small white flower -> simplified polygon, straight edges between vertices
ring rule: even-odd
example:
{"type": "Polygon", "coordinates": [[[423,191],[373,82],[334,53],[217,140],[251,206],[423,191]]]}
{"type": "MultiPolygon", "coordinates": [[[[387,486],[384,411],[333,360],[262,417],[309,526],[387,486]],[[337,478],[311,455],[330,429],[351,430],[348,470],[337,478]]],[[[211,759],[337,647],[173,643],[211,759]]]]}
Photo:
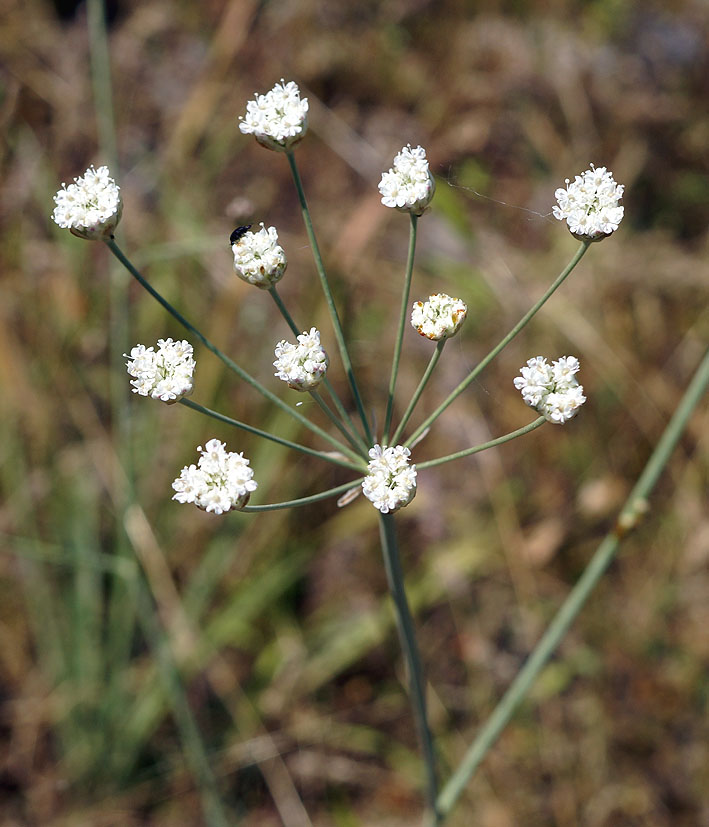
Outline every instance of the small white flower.
{"type": "Polygon", "coordinates": [[[514,385],[521,393],[526,404],[537,409],[549,421],[556,424],[562,424],[576,415],[580,406],[587,400],[583,393],[583,386],[579,385],[576,376],[580,366],[577,357],[562,357],[550,365],[544,357],[538,356],[527,361],[527,366],[521,368],[521,376],[514,378],[514,385]]]}
{"type": "Polygon", "coordinates": [[[411,319],[411,323],[414,328],[421,335],[435,341],[451,337],[456,334],[466,317],[467,313],[467,305],[459,299],[453,298],[446,294],[440,293],[430,296],[427,302],[416,301],[413,305],[411,319]]]}
{"type": "Polygon", "coordinates": [[[183,468],[179,476],[171,485],[177,493],[171,498],[182,503],[193,503],[200,509],[217,514],[221,514],[233,509],[242,509],[247,503],[251,493],[257,488],[257,484],[253,479],[253,471],[249,466],[249,460],[240,453],[228,452],[224,443],[212,438],[203,449],[201,445],[197,449],[201,454],[197,467],[193,464],[183,468]]]}
{"type": "Polygon", "coordinates": [[[407,144],[396,156],[393,163],[393,168],[383,174],[378,188],[382,196],[381,200],[384,205],[417,215],[421,215],[432,199],[435,191],[435,181],[430,171],[424,147],[419,146],[412,148],[407,144]]]}
{"type": "Polygon", "coordinates": [[[599,240],[616,231],[624,215],[624,207],[617,205],[623,195],[624,186],[616,183],[611,172],[604,167],[595,168],[592,164],[590,168],[576,177],[573,183],[566,179],[566,189],[558,188],[555,193],[558,204],[552,208],[555,219],[566,220],[570,232],[579,239],[599,240]]]}
{"type": "Polygon", "coordinates": [[[403,446],[383,447],[376,443],[369,451],[368,473],[362,483],[363,493],[381,513],[386,514],[394,511],[410,503],[416,492],[416,466],[409,464],[410,450],[403,446]]]}
{"type": "Polygon", "coordinates": [[[276,360],[273,364],[277,369],[275,376],[283,380],[292,388],[299,391],[309,391],[314,389],[324,377],[329,365],[329,358],[320,343],[320,333],[314,326],[309,332],[304,332],[297,337],[298,345],[283,340],[276,345],[275,352],[276,360]]]}
{"type": "Polygon", "coordinates": [[[295,82],[285,83],[283,79],[264,95],[257,95],[255,99],[248,102],[246,116],[239,116],[241,133],[253,134],[257,141],[267,148],[277,151],[288,151],[298,143],[305,135],[307,130],[308,106],[307,98],[300,99],[300,90],[295,82]]]}
{"type": "Polygon", "coordinates": [[[267,229],[261,222],[261,229],[254,232],[245,232],[232,246],[236,274],[243,280],[262,289],[268,289],[282,278],[287,265],[287,260],[284,250],[278,243],[278,235],[274,226],[267,229]]]}
{"type": "Polygon", "coordinates": [[[196,363],[193,357],[193,349],[191,344],[184,340],[176,342],[169,338],[157,340],[157,351],[152,347],[147,348],[140,344],[132,348],[130,354],[123,354],[130,359],[126,364],[128,374],[133,377],[131,381],[133,392],[172,404],[193,391],[193,376],[196,363]]]}
{"type": "Polygon", "coordinates": [[[110,176],[108,167],[100,166],[97,170],[92,166],[80,177],[74,179],[74,183],[69,185],[62,184],[62,188],[54,195],[55,207],[52,218],[59,227],[69,229],[74,235],[89,240],[111,239],[122,214],[122,200],[119,188],[110,176]]]}

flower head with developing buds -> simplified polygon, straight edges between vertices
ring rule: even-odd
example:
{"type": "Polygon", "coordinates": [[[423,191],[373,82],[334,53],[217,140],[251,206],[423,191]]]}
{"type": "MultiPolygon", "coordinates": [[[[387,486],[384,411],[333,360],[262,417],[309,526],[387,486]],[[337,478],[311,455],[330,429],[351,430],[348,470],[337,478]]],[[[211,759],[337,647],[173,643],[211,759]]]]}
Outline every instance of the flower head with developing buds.
{"type": "Polygon", "coordinates": [[[424,147],[419,146],[412,148],[407,144],[395,157],[392,168],[383,174],[378,187],[382,196],[381,200],[384,205],[419,216],[423,213],[433,197],[435,189],[435,181],[430,171],[424,147]]]}
{"type": "Polygon", "coordinates": [[[119,187],[110,176],[108,167],[100,166],[97,170],[92,166],[80,177],[74,179],[74,183],[67,185],[62,183],[62,188],[54,196],[55,206],[52,217],[59,227],[69,229],[73,235],[89,240],[111,239],[122,214],[122,200],[119,187]]]}
{"type": "Polygon", "coordinates": [[[514,385],[521,393],[526,404],[537,409],[550,423],[561,424],[572,418],[586,399],[583,393],[583,386],[579,385],[575,375],[580,368],[577,357],[562,357],[550,365],[544,357],[538,356],[527,361],[526,367],[521,367],[521,376],[514,378],[514,385]]]}
{"type": "Polygon", "coordinates": [[[157,351],[152,347],[147,348],[140,344],[132,348],[130,354],[123,354],[130,359],[126,364],[128,374],[133,377],[131,381],[133,392],[172,404],[192,393],[195,364],[192,345],[184,340],[176,342],[170,338],[157,340],[157,351]]]}
{"type": "Polygon", "coordinates": [[[238,238],[232,246],[235,272],[243,281],[263,289],[268,289],[282,278],[287,265],[287,260],[284,250],[278,243],[278,235],[274,226],[267,229],[261,222],[261,229],[254,232],[246,232],[238,238]]]}
{"type": "Polygon", "coordinates": [[[307,133],[308,100],[300,97],[300,90],[295,82],[285,83],[283,79],[264,95],[257,95],[255,99],[248,102],[246,116],[240,116],[239,128],[243,134],[253,134],[257,141],[265,147],[275,151],[290,151],[307,133]]]}
{"type": "Polygon", "coordinates": [[[251,493],[257,488],[257,484],[253,479],[253,471],[249,466],[249,460],[240,453],[228,452],[224,443],[212,438],[203,448],[199,445],[198,450],[201,454],[198,464],[184,467],[172,486],[176,492],[172,499],[182,503],[192,503],[202,510],[219,514],[243,508],[247,503],[251,493]]]}
{"type": "Polygon", "coordinates": [[[402,445],[383,447],[376,443],[369,451],[370,461],[368,465],[368,472],[362,483],[363,493],[381,513],[386,514],[395,511],[411,502],[416,492],[416,466],[409,463],[410,450],[402,445]]]}
{"type": "Polygon", "coordinates": [[[553,207],[553,214],[555,218],[566,221],[570,232],[580,240],[600,240],[615,231],[618,227],[624,215],[624,207],[617,205],[623,195],[624,186],[616,183],[611,172],[604,167],[595,168],[592,164],[591,168],[576,176],[573,183],[566,179],[566,188],[558,188],[555,193],[558,204],[553,207]]]}
{"type": "Polygon", "coordinates": [[[273,364],[277,369],[275,376],[283,380],[293,389],[300,391],[309,391],[315,389],[324,377],[329,365],[329,357],[321,345],[319,331],[314,327],[308,332],[304,332],[297,337],[298,344],[293,344],[283,340],[276,345],[275,352],[276,360],[273,364]]]}
{"type": "Polygon", "coordinates": [[[430,296],[426,302],[416,301],[412,307],[411,324],[419,334],[434,341],[438,341],[454,336],[458,331],[467,315],[467,305],[459,299],[453,298],[446,294],[441,293],[430,296]]]}

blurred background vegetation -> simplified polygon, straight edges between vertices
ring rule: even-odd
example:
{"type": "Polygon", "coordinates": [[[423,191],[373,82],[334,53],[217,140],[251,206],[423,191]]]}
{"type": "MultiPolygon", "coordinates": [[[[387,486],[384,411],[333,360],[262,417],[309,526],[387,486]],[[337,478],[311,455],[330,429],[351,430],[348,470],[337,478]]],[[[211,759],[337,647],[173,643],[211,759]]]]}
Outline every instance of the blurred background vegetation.
{"type": "MultiPolygon", "coordinates": [[[[299,325],[321,327],[327,349],[335,351],[285,161],[239,133],[236,122],[248,99],[283,78],[296,80],[311,101],[311,132],[296,153],[366,399],[382,419],[409,221],[380,205],[376,184],[403,143],[424,144],[439,183],[432,211],[421,220],[412,300],[440,290],[462,297],[471,309],[461,335],[449,344],[417,416],[431,410],[540,295],[578,245],[550,215],[554,189],[592,163],[608,166],[626,189],[626,218],[616,235],[591,249],[564,288],[439,421],[413,458],[422,461],[505,433],[531,420],[511,380],[529,356],[577,354],[589,402],[575,421],[421,475],[418,495],[398,523],[429,687],[430,709],[445,775],[455,765],[604,535],[687,384],[707,342],[709,175],[709,9],[703,0],[552,2],[533,0],[347,2],[114,0],[108,7],[119,180],[126,205],[119,240],[156,287],[238,362],[272,388],[272,348],[288,332],[268,297],[235,279],[227,239],[234,225],[262,221],[277,226],[291,262],[280,290],[299,325]]],[[[97,126],[85,5],[0,0],[1,258],[0,744],[0,825],[200,825],[215,786],[233,821],[249,825],[412,825],[421,811],[419,759],[371,506],[360,500],[339,511],[333,501],[296,511],[219,518],[171,502],[171,481],[213,435],[251,458],[260,486],[254,503],[292,498],[346,481],[344,474],[202,419],[189,411],[130,396],[122,356],[133,344],[184,333],[112,260],[102,245],[81,242],[50,224],[53,192],[111,151],[97,126]]],[[[639,530],[629,540],[525,704],[485,762],[449,823],[485,827],[709,824],[709,447],[706,406],[695,416],[639,530]]],[[[198,348],[196,401],[292,438],[310,440],[198,348]]],[[[426,365],[431,345],[407,331],[399,389],[403,405],[426,365]]],[[[335,363],[330,375],[346,392],[335,363]]]]}

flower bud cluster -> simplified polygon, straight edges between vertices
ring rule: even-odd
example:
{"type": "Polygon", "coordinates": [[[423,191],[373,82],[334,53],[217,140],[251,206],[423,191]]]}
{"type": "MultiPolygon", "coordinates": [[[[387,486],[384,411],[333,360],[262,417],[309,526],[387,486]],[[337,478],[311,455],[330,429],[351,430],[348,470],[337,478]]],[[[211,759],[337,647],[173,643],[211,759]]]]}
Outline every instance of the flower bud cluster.
{"type": "Polygon", "coordinates": [[[548,421],[557,424],[562,424],[576,415],[580,406],[587,400],[583,393],[583,386],[579,385],[575,375],[580,367],[577,357],[563,357],[549,365],[546,358],[539,356],[527,361],[526,367],[521,367],[521,376],[514,378],[514,385],[521,393],[526,404],[537,409],[548,421]]]}
{"type": "Polygon", "coordinates": [[[415,330],[421,335],[434,341],[437,341],[455,336],[467,315],[467,305],[461,300],[443,293],[439,293],[430,296],[426,302],[416,301],[412,307],[411,323],[415,330]]]}
{"type": "Polygon", "coordinates": [[[122,214],[122,200],[119,187],[111,177],[107,166],[100,166],[97,170],[92,166],[80,177],[74,179],[74,183],[67,185],[62,183],[62,189],[55,194],[54,199],[56,205],[52,216],[57,226],[70,230],[74,235],[89,240],[111,239],[122,214]]]}
{"type": "Polygon", "coordinates": [[[376,444],[369,451],[370,461],[368,465],[368,472],[362,483],[363,493],[381,513],[386,514],[395,511],[411,502],[416,492],[416,466],[409,463],[410,449],[401,445],[386,447],[376,444]]]}
{"type": "Polygon", "coordinates": [[[624,215],[624,207],[617,205],[624,193],[624,186],[616,183],[611,172],[604,167],[595,168],[592,164],[590,169],[576,176],[573,183],[566,179],[566,188],[558,188],[555,193],[558,204],[552,208],[555,219],[566,220],[570,232],[579,239],[600,240],[617,229],[624,215]]]}
{"type": "Polygon", "coordinates": [[[296,83],[292,81],[286,84],[283,79],[266,94],[257,96],[254,100],[248,102],[246,116],[240,116],[239,128],[243,134],[253,134],[257,141],[267,148],[276,151],[289,151],[304,137],[307,131],[308,103],[307,98],[300,99],[300,91],[296,83]]]}
{"type": "Polygon", "coordinates": [[[424,147],[418,146],[412,149],[408,144],[396,155],[391,170],[383,173],[379,186],[379,191],[382,196],[381,201],[386,206],[417,215],[421,215],[432,199],[435,191],[435,181],[430,171],[424,147]]]}
{"type": "Polygon", "coordinates": [[[277,369],[275,376],[283,380],[293,389],[300,391],[310,391],[317,387],[324,377],[329,365],[329,357],[321,345],[319,331],[314,327],[308,332],[304,332],[297,337],[298,344],[293,344],[283,340],[279,342],[275,349],[276,359],[273,364],[277,369]]]}
{"type": "Polygon", "coordinates": [[[143,396],[149,396],[172,405],[181,398],[190,394],[193,389],[193,376],[196,363],[193,357],[193,346],[185,340],[174,342],[171,338],[157,340],[157,351],[152,347],[147,348],[140,344],[132,348],[130,354],[123,354],[130,359],[126,364],[128,374],[133,377],[130,383],[133,387],[133,392],[143,396]]]}
{"type": "Polygon", "coordinates": [[[173,499],[181,503],[193,503],[200,509],[217,514],[240,509],[246,505],[251,494],[257,487],[257,483],[253,479],[253,471],[249,466],[249,460],[240,453],[228,452],[224,443],[212,438],[203,448],[199,445],[198,450],[201,454],[198,464],[184,467],[172,486],[176,492],[173,499]]]}
{"type": "Polygon", "coordinates": [[[236,274],[244,281],[263,289],[268,289],[281,279],[286,269],[287,263],[285,252],[278,242],[278,235],[274,226],[267,229],[261,222],[261,229],[254,232],[244,232],[232,246],[236,274]]]}

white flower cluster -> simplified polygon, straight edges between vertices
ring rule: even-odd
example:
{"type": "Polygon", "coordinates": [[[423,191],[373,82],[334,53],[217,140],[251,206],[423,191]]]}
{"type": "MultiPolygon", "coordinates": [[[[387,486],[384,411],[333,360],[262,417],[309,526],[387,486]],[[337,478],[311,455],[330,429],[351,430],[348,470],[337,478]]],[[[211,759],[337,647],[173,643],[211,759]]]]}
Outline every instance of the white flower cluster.
{"type": "Polygon", "coordinates": [[[381,200],[384,205],[417,215],[421,215],[432,199],[435,191],[435,181],[430,171],[424,147],[418,146],[413,149],[407,144],[395,157],[392,168],[383,174],[379,186],[379,191],[382,196],[381,200]]]}
{"type": "Polygon", "coordinates": [[[97,170],[92,166],[80,177],[74,179],[74,183],[69,185],[62,184],[62,188],[53,196],[56,206],[53,212],[53,219],[58,226],[69,230],[76,236],[90,240],[111,239],[122,214],[122,200],[119,188],[111,177],[107,166],[100,166],[97,170]]]}
{"type": "Polygon", "coordinates": [[[241,132],[245,134],[253,134],[257,141],[267,148],[277,151],[288,151],[304,137],[307,131],[308,99],[300,99],[300,90],[295,82],[285,83],[283,79],[264,95],[257,95],[255,99],[247,103],[246,115],[239,118],[241,132]]]}
{"type": "Polygon", "coordinates": [[[156,349],[139,344],[132,348],[130,354],[123,354],[130,359],[126,364],[128,374],[133,377],[130,383],[133,387],[133,392],[172,404],[193,391],[193,376],[196,363],[193,357],[193,346],[185,340],[174,342],[172,338],[158,340],[156,349]]]}
{"type": "Polygon", "coordinates": [[[521,368],[521,376],[514,378],[514,385],[521,393],[526,404],[537,409],[550,423],[561,424],[572,418],[586,399],[583,393],[583,386],[579,385],[575,375],[580,367],[577,357],[563,357],[549,365],[546,358],[540,356],[527,360],[527,366],[521,368]]]}
{"type": "Polygon", "coordinates": [[[443,293],[439,293],[430,296],[426,302],[417,301],[413,305],[411,319],[411,323],[415,330],[421,335],[435,341],[451,337],[456,334],[466,317],[467,313],[467,305],[461,300],[443,293]]]}
{"type": "Polygon", "coordinates": [[[376,443],[369,451],[370,461],[368,465],[368,472],[362,483],[363,493],[381,513],[385,514],[395,511],[411,502],[416,492],[416,466],[409,464],[410,450],[403,446],[383,447],[376,443]]]}
{"type": "Polygon", "coordinates": [[[257,484],[253,479],[253,471],[249,466],[249,460],[243,457],[243,453],[228,452],[224,443],[212,438],[203,448],[199,445],[198,450],[201,454],[198,464],[184,467],[172,486],[177,493],[172,498],[181,503],[193,503],[200,509],[217,514],[221,514],[233,509],[242,509],[247,503],[251,493],[257,488],[257,484]]]}
{"type": "Polygon", "coordinates": [[[244,232],[232,246],[236,274],[243,280],[262,289],[268,289],[282,278],[287,266],[287,260],[284,250],[278,243],[278,235],[274,226],[266,229],[262,221],[260,230],[253,232],[244,232]]]}
{"type": "Polygon", "coordinates": [[[308,332],[304,332],[297,337],[298,345],[283,340],[276,345],[275,352],[276,360],[273,364],[277,369],[275,376],[283,380],[293,389],[300,391],[309,391],[314,389],[324,377],[329,365],[329,359],[326,352],[321,345],[319,331],[314,327],[308,332]]]}
{"type": "Polygon", "coordinates": [[[555,218],[566,221],[570,232],[579,239],[599,240],[617,229],[624,215],[624,207],[617,205],[624,193],[624,186],[616,183],[611,172],[604,167],[595,168],[592,164],[591,168],[576,176],[573,183],[566,179],[566,189],[558,188],[555,193],[558,205],[553,207],[553,214],[555,218]]]}

